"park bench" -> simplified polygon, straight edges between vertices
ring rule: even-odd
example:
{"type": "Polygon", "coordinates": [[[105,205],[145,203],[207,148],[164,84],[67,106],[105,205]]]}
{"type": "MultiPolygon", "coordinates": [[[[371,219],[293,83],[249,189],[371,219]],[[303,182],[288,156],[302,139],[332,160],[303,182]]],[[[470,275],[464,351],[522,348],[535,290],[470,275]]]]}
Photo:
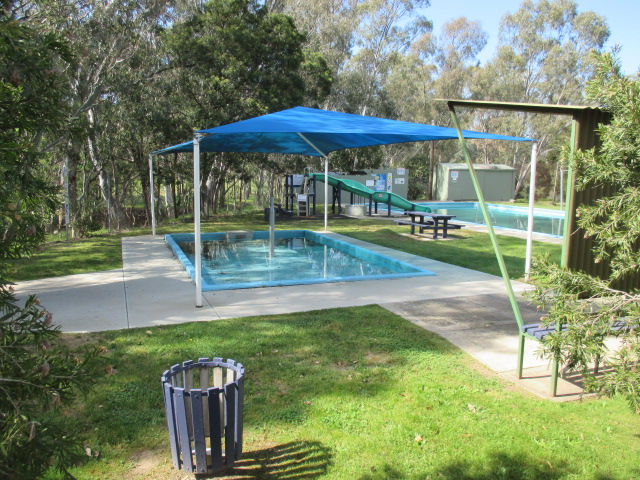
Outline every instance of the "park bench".
{"type": "MultiPolygon", "coordinates": [[[[526,338],[530,338],[541,342],[549,335],[556,332],[559,328],[560,331],[565,331],[569,328],[565,325],[558,326],[553,324],[545,326],[538,323],[521,325],[520,334],[520,338],[518,356],[518,378],[522,378],[524,351],[524,347],[526,338]]],[[[557,388],[558,366],[554,361],[552,375],[551,395],[556,397],[557,388]]],[[[628,327],[628,323],[623,319],[612,322],[609,328],[610,332],[616,332],[628,327]]],[[[594,369],[594,373],[597,374],[599,369],[600,358],[596,356],[594,369]]],[[[570,365],[563,370],[570,370],[572,366],[570,365]]]]}

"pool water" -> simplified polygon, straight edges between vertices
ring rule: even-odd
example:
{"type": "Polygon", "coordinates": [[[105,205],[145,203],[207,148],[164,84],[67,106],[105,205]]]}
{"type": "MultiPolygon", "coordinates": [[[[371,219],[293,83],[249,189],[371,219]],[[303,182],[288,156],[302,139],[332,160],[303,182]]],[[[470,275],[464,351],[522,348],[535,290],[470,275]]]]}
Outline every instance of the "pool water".
{"type": "MultiPolygon", "coordinates": [[[[273,258],[269,254],[268,232],[251,232],[250,239],[227,242],[225,233],[202,234],[202,269],[203,291],[244,288],[380,279],[435,275],[431,272],[351,244],[305,230],[277,231],[273,258]]],[[[169,245],[194,279],[195,273],[193,265],[195,256],[193,234],[175,234],[164,237],[169,245]]]]}
{"type": "MultiPolygon", "coordinates": [[[[452,215],[457,216],[451,221],[479,224],[485,224],[484,218],[478,202],[428,202],[419,204],[431,207],[433,213],[452,215]]],[[[528,221],[528,208],[494,204],[486,204],[494,227],[501,228],[527,231],[528,221]]],[[[533,232],[558,237],[563,235],[564,212],[558,210],[534,209],[534,217],[533,232]]]]}

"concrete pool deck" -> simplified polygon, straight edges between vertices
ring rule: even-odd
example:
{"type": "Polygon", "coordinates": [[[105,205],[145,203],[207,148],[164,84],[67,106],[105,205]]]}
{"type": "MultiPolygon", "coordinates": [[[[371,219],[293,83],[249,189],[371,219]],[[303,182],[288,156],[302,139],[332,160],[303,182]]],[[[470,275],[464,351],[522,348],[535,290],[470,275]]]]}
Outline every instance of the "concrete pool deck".
{"type": "MultiPolygon", "coordinates": [[[[500,375],[515,380],[518,332],[502,278],[329,233],[329,235],[435,272],[436,276],[350,282],[207,292],[203,292],[203,307],[195,308],[195,287],[180,264],[172,255],[161,236],[126,237],[122,239],[123,269],[22,282],[15,286],[19,298],[35,293],[44,307],[54,314],[54,321],[66,332],[88,332],[176,324],[194,321],[205,321],[257,315],[279,314],[342,307],[378,304],[424,328],[439,334],[500,375]]],[[[536,395],[547,396],[549,381],[546,363],[535,356],[536,342],[528,341],[525,355],[525,379],[516,382],[536,395]]],[[[559,380],[559,400],[576,398],[581,391],[578,383],[559,380]]],[[[534,322],[540,319],[534,308],[522,301],[521,307],[525,322],[534,322]]],[[[522,292],[531,286],[515,281],[513,287],[516,292],[522,292]]]]}

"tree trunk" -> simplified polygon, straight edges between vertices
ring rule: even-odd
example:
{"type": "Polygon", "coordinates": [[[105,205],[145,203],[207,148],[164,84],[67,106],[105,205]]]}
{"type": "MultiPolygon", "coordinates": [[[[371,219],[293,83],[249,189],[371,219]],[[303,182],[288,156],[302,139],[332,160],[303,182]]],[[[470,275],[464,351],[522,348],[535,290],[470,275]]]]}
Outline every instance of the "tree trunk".
{"type": "Polygon", "coordinates": [[[79,145],[70,140],[68,148],[66,160],[67,164],[68,199],[70,216],[70,225],[66,226],[70,229],[70,235],[72,238],[76,236],[77,230],[75,226],[75,222],[78,214],[78,200],[77,179],[78,165],[80,162],[80,156],[79,145]]]}
{"type": "Polygon", "coordinates": [[[527,177],[531,165],[530,162],[521,168],[518,177],[515,189],[513,198],[516,199],[524,186],[524,183],[527,177]]]}

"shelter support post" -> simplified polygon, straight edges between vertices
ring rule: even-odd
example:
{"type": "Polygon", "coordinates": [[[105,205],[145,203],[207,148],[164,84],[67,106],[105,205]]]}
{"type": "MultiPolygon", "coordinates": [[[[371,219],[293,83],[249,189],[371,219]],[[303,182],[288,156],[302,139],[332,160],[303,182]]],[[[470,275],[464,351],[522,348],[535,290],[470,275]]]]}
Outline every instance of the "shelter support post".
{"type": "Polygon", "coordinates": [[[325,161],[324,176],[325,177],[324,186],[325,209],[324,216],[324,231],[327,232],[328,230],[328,157],[324,156],[325,161]]]}
{"type": "Polygon", "coordinates": [[[533,215],[535,199],[536,179],[538,143],[534,142],[532,146],[530,173],[530,182],[529,203],[528,222],[526,244],[525,269],[525,279],[528,280],[530,272],[532,252],[532,240],[534,219],[533,215]]]}
{"type": "MultiPolygon", "coordinates": [[[[325,175],[324,184],[325,212],[324,215],[324,231],[328,231],[328,171],[329,161],[328,156],[315,145],[306,137],[301,133],[297,131],[297,135],[301,138],[324,158],[325,163],[324,167],[324,177],[325,175]]],[[[314,212],[315,214],[315,207],[314,212]]],[[[314,200],[315,203],[315,197],[314,200]]]]}
{"type": "MultiPolygon", "coordinates": [[[[561,266],[565,267],[568,266],[569,260],[569,246],[571,233],[571,212],[575,211],[574,185],[575,184],[573,166],[571,160],[568,167],[566,183],[566,190],[565,213],[563,227],[563,240],[561,256],[561,266]]],[[[575,152],[576,145],[577,120],[574,118],[572,122],[570,146],[570,159],[573,160],[573,156],[575,152]]]]}
{"type": "Polygon", "coordinates": [[[273,195],[270,196],[269,219],[269,258],[274,258],[275,231],[275,212],[274,199],[273,195]]]}
{"type": "Polygon", "coordinates": [[[195,266],[196,300],[196,307],[202,307],[202,278],[201,249],[201,218],[200,173],[200,140],[203,135],[195,133],[194,138],[193,146],[194,162],[194,242],[195,266]]]}
{"type": "MultiPolygon", "coordinates": [[[[505,263],[497,241],[497,237],[486,205],[479,181],[471,160],[471,156],[453,105],[449,103],[449,108],[454,126],[458,134],[459,142],[472,179],[472,181],[483,215],[489,234],[490,238],[500,269],[514,315],[520,331],[522,333],[523,322],[521,313],[505,263]]],[[[518,363],[518,377],[521,378],[522,374],[522,350],[519,348],[518,363]]]]}
{"type": "Polygon", "coordinates": [[[150,153],[149,158],[149,165],[150,187],[150,207],[151,213],[152,231],[152,235],[155,236],[156,234],[156,228],[155,205],[154,181],[153,168],[153,157],[150,153]]]}

